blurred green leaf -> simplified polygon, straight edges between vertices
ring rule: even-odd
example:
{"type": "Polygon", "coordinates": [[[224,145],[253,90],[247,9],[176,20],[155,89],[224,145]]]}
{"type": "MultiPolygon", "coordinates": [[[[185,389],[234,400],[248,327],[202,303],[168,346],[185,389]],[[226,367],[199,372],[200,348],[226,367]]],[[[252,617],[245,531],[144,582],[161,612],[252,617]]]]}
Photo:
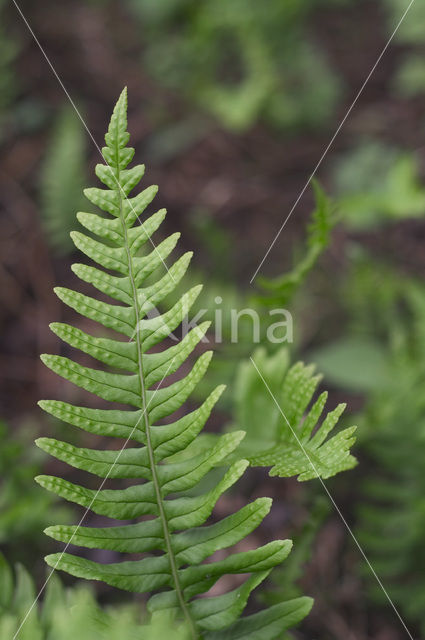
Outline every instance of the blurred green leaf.
{"type": "Polygon", "coordinates": [[[34,429],[21,426],[19,430],[10,431],[4,422],[0,422],[0,475],[4,478],[0,495],[0,542],[8,546],[9,550],[13,548],[20,552],[21,556],[25,552],[28,541],[36,548],[42,534],[42,530],[53,518],[62,523],[70,516],[70,509],[64,505],[55,505],[56,500],[47,495],[36,486],[33,480],[34,474],[40,473],[42,455],[33,447],[34,429]]]}
{"type": "Polygon", "coordinates": [[[338,387],[359,392],[366,392],[387,387],[391,383],[389,358],[383,347],[377,342],[363,338],[345,337],[313,351],[308,357],[316,363],[328,382],[338,387]]]}
{"type": "Polygon", "coordinates": [[[230,3],[223,0],[207,0],[199,4],[193,0],[169,0],[160,3],[131,1],[131,5],[140,22],[145,43],[144,62],[154,77],[166,86],[174,89],[215,117],[225,127],[239,132],[251,127],[261,119],[273,127],[284,128],[320,126],[331,117],[340,94],[340,81],[335,71],[330,69],[325,52],[311,37],[307,25],[307,19],[318,4],[318,0],[293,0],[283,3],[278,0],[273,0],[266,5],[250,0],[235,0],[230,3]]]}
{"type": "MultiPolygon", "coordinates": [[[[414,2],[397,30],[395,36],[397,41],[406,44],[424,44],[424,31],[423,27],[425,20],[425,5],[421,2],[414,2]]],[[[403,0],[383,0],[384,8],[386,8],[388,17],[387,22],[389,33],[392,33],[395,28],[408,7],[408,3],[403,0]]]]}
{"type": "Polygon", "coordinates": [[[425,187],[419,182],[417,165],[414,155],[410,155],[376,143],[365,143],[340,160],[334,175],[336,189],[339,196],[337,202],[341,217],[345,224],[354,229],[368,229],[386,223],[425,215],[425,187]]]}
{"type": "Polygon", "coordinates": [[[408,98],[423,94],[425,91],[425,62],[423,54],[416,54],[411,53],[404,61],[399,68],[395,76],[393,83],[394,88],[401,97],[408,98]]]}
{"type": "Polygon", "coordinates": [[[12,572],[9,565],[3,555],[0,552],[0,608],[7,610],[10,605],[13,593],[13,579],[12,572]]]}
{"type": "Polygon", "coordinates": [[[74,247],[69,234],[76,226],[75,212],[87,207],[83,194],[83,189],[85,185],[85,157],[86,151],[84,127],[72,107],[63,107],[55,124],[47,151],[41,178],[41,211],[42,223],[46,233],[49,244],[55,251],[61,254],[70,253],[74,247]]]}

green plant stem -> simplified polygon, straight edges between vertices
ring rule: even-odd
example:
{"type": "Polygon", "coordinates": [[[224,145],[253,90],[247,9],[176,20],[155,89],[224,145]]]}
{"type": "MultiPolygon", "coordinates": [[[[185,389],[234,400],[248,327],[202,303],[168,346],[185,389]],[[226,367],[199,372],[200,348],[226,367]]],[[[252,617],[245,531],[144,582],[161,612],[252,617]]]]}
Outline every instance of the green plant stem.
{"type": "Polygon", "coordinates": [[[128,233],[123,214],[119,164],[119,160],[117,156],[117,163],[116,178],[118,186],[120,218],[123,230],[125,247],[127,255],[129,274],[132,289],[133,301],[136,317],[136,333],[135,337],[137,348],[139,381],[140,383],[143,415],[145,427],[147,449],[158,508],[163,530],[170,567],[178,600],[183,614],[187,622],[193,640],[197,640],[198,636],[194,622],[191,616],[184,598],[183,591],[180,583],[176,561],[171,542],[171,538],[162,498],[160,485],[158,479],[154,454],[151,440],[150,427],[147,409],[146,394],[142,358],[142,347],[139,328],[139,306],[137,294],[137,287],[134,279],[132,259],[128,241],[128,233]]]}

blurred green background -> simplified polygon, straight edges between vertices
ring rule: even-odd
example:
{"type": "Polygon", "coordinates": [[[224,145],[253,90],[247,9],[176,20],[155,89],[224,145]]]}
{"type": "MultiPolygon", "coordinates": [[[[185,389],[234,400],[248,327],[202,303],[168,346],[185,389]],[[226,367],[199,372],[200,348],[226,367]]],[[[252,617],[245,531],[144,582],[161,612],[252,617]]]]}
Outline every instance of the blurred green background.
{"type": "MultiPolygon", "coordinates": [[[[349,400],[348,424],[359,423],[358,468],[330,482],[332,492],[414,634],[424,633],[425,557],[422,540],[425,529],[425,404],[422,397],[425,378],[425,6],[416,0],[323,163],[317,177],[330,198],[335,216],[319,250],[303,266],[307,229],[315,200],[311,187],[305,193],[259,273],[269,281],[248,283],[408,4],[407,0],[269,0],[268,4],[247,0],[106,0],[19,3],[23,13],[100,146],[111,108],[124,85],[129,89],[129,130],[140,161],[147,164],[147,182],[161,185],[156,205],[168,208],[167,231],[182,230],[183,245],[195,250],[192,280],[205,282],[204,304],[212,308],[214,296],[221,295],[224,308],[242,308],[250,304],[287,306],[294,315],[293,356],[317,363],[333,403],[349,400]],[[295,267],[300,278],[299,288],[281,277],[295,267]]],[[[55,473],[55,462],[46,460],[33,446],[33,438],[67,430],[44,417],[35,402],[40,398],[77,399],[78,393],[42,367],[37,354],[61,350],[47,323],[72,318],[51,292],[54,284],[73,286],[71,229],[76,227],[75,212],[83,207],[82,188],[91,184],[99,154],[13,4],[0,0],[0,187],[1,237],[0,289],[1,303],[0,548],[10,563],[21,561],[40,585],[45,574],[42,558],[53,546],[41,533],[46,524],[76,520],[72,508],[49,499],[31,480],[39,472],[55,473]]],[[[321,487],[274,480],[257,474],[243,490],[251,496],[256,482],[279,506],[262,534],[299,538],[301,553],[290,577],[299,580],[299,589],[317,599],[314,610],[293,637],[302,639],[401,640],[407,636],[372,579],[338,516],[329,509],[317,507],[321,487]]],[[[237,344],[219,345],[212,380],[225,378],[230,390],[211,426],[214,431],[233,420],[239,368],[255,347],[246,339],[237,344]]],[[[95,588],[100,603],[112,604],[123,598],[101,586],[95,588]]],[[[281,577],[281,590],[294,588],[281,577]]]]}

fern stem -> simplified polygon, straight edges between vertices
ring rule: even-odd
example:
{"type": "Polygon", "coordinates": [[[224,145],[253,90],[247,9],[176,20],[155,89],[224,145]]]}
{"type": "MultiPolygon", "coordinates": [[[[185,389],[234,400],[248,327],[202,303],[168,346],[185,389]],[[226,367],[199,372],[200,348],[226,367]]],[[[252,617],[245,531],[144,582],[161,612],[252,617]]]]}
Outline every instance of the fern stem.
{"type": "Polygon", "coordinates": [[[181,609],[193,639],[198,640],[198,634],[185,600],[180,582],[177,565],[171,541],[171,537],[164,508],[160,485],[157,474],[154,453],[151,440],[150,427],[147,408],[145,383],[142,358],[142,347],[139,328],[140,317],[136,283],[134,278],[132,258],[128,241],[128,233],[123,214],[119,163],[117,158],[116,180],[118,185],[120,218],[123,230],[125,250],[127,255],[129,274],[132,290],[133,302],[135,310],[136,322],[136,332],[135,337],[137,349],[139,382],[140,382],[143,415],[146,437],[146,443],[154,488],[168,556],[172,575],[176,592],[181,609]]]}

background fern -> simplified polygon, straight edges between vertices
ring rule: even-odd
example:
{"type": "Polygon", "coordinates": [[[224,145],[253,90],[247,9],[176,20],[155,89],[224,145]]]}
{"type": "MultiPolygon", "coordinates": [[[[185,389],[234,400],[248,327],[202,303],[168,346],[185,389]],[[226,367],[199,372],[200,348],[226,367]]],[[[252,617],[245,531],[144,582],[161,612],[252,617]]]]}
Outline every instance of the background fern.
{"type": "Polygon", "coordinates": [[[254,530],[269,511],[272,501],[262,497],[221,521],[203,527],[219,496],[239,479],[249,462],[236,459],[211,491],[190,498],[183,494],[235,449],[244,435],[241,431],[222,435],[212,450],[180,462],[166,462],[167,458],[185,448],[195,439],[224,388],[218,386],[198,409],[172,422],[160,423],[178,410],[207,369],[212,353],[203,353],[187,376],[162,388],[162,381],[178,369],[206,332],[207,324],[195,328],[178,344],[163,351],[152,351],[181,321],[199,292],[199,287],[192,288],[170,310],[155,318],[146,319],[146,313],[172,291],[187,269],[192,254],[183,254],[160,279],[149,278],[173,250],[179,234],[172,235],[143,257],[137,254],[163,220],[166,211],[161,210],[139,225],[138,217],[155,196],[156,187],[149,187],[131,199],[126,198],[145,173],[142,164],[126,170],[135,150],[126,146],[129,136],[126,130],[127,91],[123,92],[115,107],[102,152],[107,165],[97,165],[96,173],[108,189],[86,189],[86,197],[112,216],[78,213],[79,223],[101,238],[100,242],[78,232],[71,235],[76,246],[108,271],[76,263],[72,268],[78,277],[123,304],[109,304],[65,288],[56,288],[57,295],[79,313],[131,339],[126,341],[90,335],[68,325],[53,323],[52,330],[65,341],[115,369],[127,370],[126,374],[87,368],[61,356],[45,355],[42,360],[56,373],[106,400],[132,405],[133,410],[93,409],[55,401],[39,402],[46,411],[93,434],[123,438],[136,442],[138,446],[118,452],[83,449],[48,438],[38,439],[37,446],[75,467],[104,478],[136,479],[140,482],[123,489],[103,489],[95,491],[52,476],[38,476],[37,481],[46,488],[101,515],[118,520],[134,520],[146,515],[154,518],[126,525],[99,528],[55,526],[46,529],[51,537],[80,546],[140,554],[160,552],[140,559],[104,565],[66,553],[49,555],[46,562],[77,576],[99,580],[129,591],[145,592],[162,591],[149,599],[150,612],[169,611],[183,617],[193,638],[258,638],[273,639],[306,615],[312,604],[307,597],[284,602],[238,621],[251,591],[268,576],[272,568],[283,561],[291,550],[291,542],[278,540],[251,551],[233,553],[224,560],[202,563],[218,549],[232,547],[254,530]],[[195,599],[209,590],[223,574],[249,574],[240,587],[222,595],[195,599]]]}
{"type": "MultiPolygon", "coordinates": [[[[399,321],[407,313],[403,323],[393,321],[389,329],[388,344],[391,357],[390,363],[392,375],[387,386],[373,393],[361,418],[364,433],[363,448],[373,470],[367,473],[362,485],[362,499],[358,506],[358,520],[357,533],[376,570],[385,582],[390,594],[408,620],[419,625],[423,635],[425,631],[423,616],[425,604],[425,556],[423,550],[423,533],[425,526],[425,518],[423,506],[425,464],[423,455],[425,432],[425,406],[423,392],[425,377],[425,298],[423,286],[405,279],[401,291],[393,285],[393,314],[399,315],[399,321]]],[[[384,606],[383,594],[370,579],[364,572],[372,599],[384,606]]]]}
{"type": "Polygon", "coordinates": [[[260,305],[274,308],[279,305],[285,307],[292,299],[309,274],[316,264],[318,259],[330,244],[332,230],[337,222],[337,218],[334,204],[326,194],[317,181],[312,181],[315,198],[315,207],[311,215],[307,230],[306,247],[300,252],[301,258],[295,261],[291,271],[272,279],[259,276],[255,282],[263,290],[261,295],[256,299],[260,305]]]}
{"type": "Polygon", "coordinates": [[[74,247],[69,234],[75,226],[75,211],[81,208],[84,203],[82,192],[85,185],[84,172],[86,147],[84,132],[80,121],[72,108],[67,106],[61,110],[56,122],[46,153],[46,157],[42,171],[41,192],[41,210],[42,222],[51,248],[59,254],[65,254],[71,252],[74,247]]]}
{"type": "Polygon", "coordinates": [[[81,640],[120,640],[125,629],[125,640],[140,640],[141,634],[144,640],[161,640],[166,633],[172,632],[177,640],[188,640],[187,630],[183,627],[172,629],[166,616],[161,616],[152,624],[145,624],[140,613],[140,607],[135,604],[100,608],[96,601],[92,590],[87,583],[65,589],[57,574],[53,574],[48,581],[42,604],[37,603],[21,627],[22,621],[32,606],[37,592],[34,582],[27,570],[21,565],[17,565],[14,573],[4,558],[0,553],[0,637],[8,640],[16,635],[23,640],[72,640],[77,637],[81,640]]]}
{"type": "Polygon", "coordinates": [[[23,563],[29,561],[33,558],[34,548],[41,552],[42,543],[38,535],[40,530],[49,524],[52,518],[64,524],[71,516],[69,507],[63,503],[59,504],[55,497],[39,491],[32,481],[34,474],[40,473],[43,454],[32,446],[34,437],[34,426],[22,424],[19,434],[13,433],[9,426],[0,421],[0,475],[2,482],[0,497],[0,543],[9,560],[16,559],[23,563]],[[28,552],[29,545],[33,545],[33,552],[28,552]]]}
{"type": "MultiPolygon", "coordinates": [[[[425,380],[425,292],[422,284],[408,277],[397,274],[390,265],[381,263],[359,252],[351,270],[350,278],[345,281],[345,300],[349,327],[346,335],[313,354],[329,381],[341,388],[368,394],[364,408],[356,416],[360,435],[358,446],[361,463],[356,481],[359,492],[355,497],[352,508],[356,535],[390,596],[409,625],[416,624],[425,633],[423,619],[425,583],[424,576],[423,532],[425,524],[423,507],[425,411],[423,388],[425,380]]],[[[363,564],[358,567],[369,599],[384,611],[388,602],[371,574],[363,564]]]]}
{"type": "Polygon", "coordinates": [[[292,0],[290,7],[275,0],[266,7],[252,1],[227,3],[207,1],[201,4],[191,1],[176,0],[160,7],[151,2],[141,3],[130,0],[135,16],[140,18],[140,27],[145,42],[144,61],[149,70],[161,83],[182,93],[229,128],[238,131],[245,130],[261,119],[276,128],[317,127],[329,121],[340,94],[341,83],[336,74],[332,74],[326,53],[315,41],[308,39],[306,22],[316,3],[311,0],[292,0]],[[159,44],[159,35],[166,33],[166,38],[159,44]],[[315,100],[310,100],[313,92],[315,100]]]}
{"type": "Polygon", "coordinates": [[[321,376],[314,374],[314,365],[305,366],[301,361],[290,367],[289,350],[282,349],[272,356],[267,356],[265,349],[260,347],[253,355],[255,367],[250,360],[240,365],[235,393],[236,406],[235,419],[238,426],[246,425],[247,436],[241,446],[241,451],[253,466],[271,467],[270,475],[284,477],[298,476],[298,480],[307,480],[317,477],[327,478],[355,466],[356,461],[349,451],[355,440],[354,433],[357,427],[348,427],[332,437],[327,438],[337,424],[346,404],[340,404],[325,416],[324,411],[328,393],[323,391],[309,409],[321,376]]]}
{"type": "Polygon", "coordinates": [[[355,230],[371,229],[400,220],[423,217],[425,206],[425,191],[420,178],[420,157],[416,154],[403,152],[395,146],[364,140],[357,147],[343,154],[335,165],[333,178],[334,188],[339,210],[346,226],[355,230]]]}

